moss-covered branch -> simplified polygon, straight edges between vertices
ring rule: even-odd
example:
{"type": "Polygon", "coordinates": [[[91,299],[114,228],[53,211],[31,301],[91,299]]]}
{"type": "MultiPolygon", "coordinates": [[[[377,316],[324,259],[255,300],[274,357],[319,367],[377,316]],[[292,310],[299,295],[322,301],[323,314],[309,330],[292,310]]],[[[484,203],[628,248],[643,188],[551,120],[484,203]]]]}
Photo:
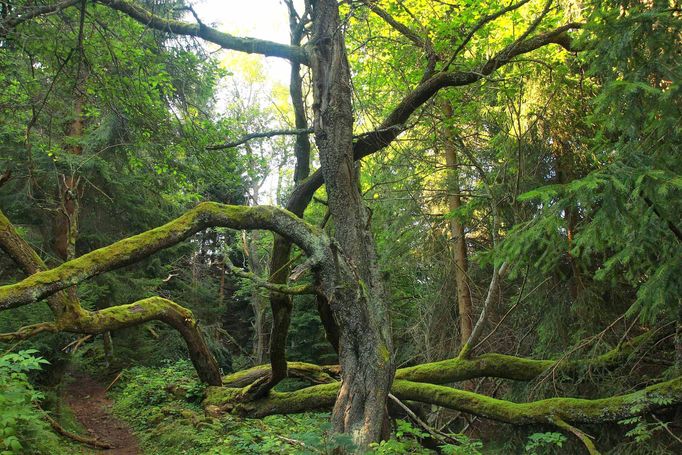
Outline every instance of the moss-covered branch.
{"type": "MultiPolygon", "coordinates": [[[[26,275],[31,275],[41,271],[47,270],[47,266],[33,248],[19,235],[14,226],[0,209],[0,250],[4,251],[21,269],[26,275]]],[[[81,310],[79,303],[64,292],[59,292],[48,297],[48,304],[51,310],[56,317],[60,317],[64,312],[77,313],[81,310]]],[[[23,329],[14,333],[22,336],[28,333],[23,329]]]]}
{"type": "Polygon", "coordinates": [[[38,272],[18,283],[0,287],[0,310],[11,308],[40,300],[51,294],[77,284],[93,276],[134,263],[165,248],[175,245],[197,232],[209,227],[226,227],[236,229],[264,229],[276,232],[297,244],[307,253],[311,261],[316,264],[326,256],[331,257],[328,253],[328,239],[316,227],[312,226],[285,210],[269,206],[259,206],[253,207],[224,205],[216,203],[202,203],[178,218],[162,226],[122,240],[103,248],[93,251],[50,270],[38,272]]]}
{"type": "MultiPolygon", "coordinates": [[[[337,365],[329,366],[320,366],[313,364],[302,362],[287,362],[287,376],[296,378],[303,379],[313,384],[322,384],[334,382],[339,375],[340,369],[337,365]]],[[[245,387],[270,375],[271,373],[271,367],[268,363],[233,373],[223,378],[223,383],[224,387],[237,388],[245,387]]]]}
{"type": "Polygon", "coordinates": [[[241,278],[247,279],[253,282],[257,286],[277,293],[291,295],[305,295],[316,294],[316,290],[311,284],[293,285],[289,285],[271,282],[266,280],[251,272],[245,271],[235,266],[231,262],[227,262],[226,265],[233,274],[241,278]]]}
{"type": "Polygon", "coordinates": [[[596,357],[579,359],[540,360],[524,358],[501,354],[491,353],[468,359],[459,357],[400,369],[396,371],[396,379],[403,379],[418,382],[425,382],[437,384],[443,384],[483,377],[492,377],[523,381],[531,381],[548,372],[555,371],[560,375],[573,376],[587,370],[611,369],[624,364],[628,358],[645,347],[667,336],[672,329],[668,328],[644,333],[596,357]]]}
{"type": "MultiPolygon", "coordinates": [[[[611,369],[625,364],[630,357],[669,335],[672,330],[671,326],[666,329],[647,332],[628,341],[599,356],[579,359],[541,360],[524,358],[501,354],[491,353],[468,359],[456,358],[397,369],[395,378],[398,379],[436,384],[444,384],[484,377],[490,377],[524,381],[530,381],[555,370],[559,376],[573,377],[587,370],[611,369]]],[[[319,374],[318,379],[329,377],[339,377],[340,367],[336,365],[321,366],[302,362],[288,362],[289,377],[307,378],[312,382],[322,383],[322,380],[309,379],[319,374]]],[[[223,378],[223,382],[226,387],[245,387],[270,375],[270,365],[261,365],[237,372],[223,378]]]]}
{"type": "Polygon", "coordinates": [[[71,320],[65,320],[61,323],[59,328],[63,331],[87,334],[97,334],[134,326],[153,320],[161,321],[175,328],[183,337],[187,345],[190,357],[199,376],[202,381],[211,385],[221,385],[222,381],[217,363],[207,346],[201,334],[191,311],[169,300],[159,297],[152,297],[130,304],[111,307],[97,311],[88,311],[78,317],[71,320]]]}
{"type": "MultiPolygon", "coordinates": [[[[553,424],[558,419],[565,422],[580,423],[599,423],[615,421],[649,413],[657,410],[682,404],[682,376],[672,380],[653,385],[632,393],[599,399],[554,398],[526,403],[517,403],[488,397],[480,394],[439,385],[400,380],[395,380],[391,392],[400,399],[432,404],[502,422],[518,425],[533,424],[553,424]]],[[[330,383],[285,393],[273,392],[265,398],[251,402],[240,402],[238,398],[242,389],[236,388],[212,387],[208,388],[204,406],[209,413],[230,412],[252,417],[263,417],[269,415],[305,412],[313,410],[330,409],[334,404],[340,383],[330,383]]]]}
{"type": "Polygon", "coordinates": [[[445,386],[396,380],[393,387],[394,393],[402,399],[432,404],[494,420],[512,424],[551,423],[551,419],[557,417],[566,422],[579,423],[599,423],[616,421],[648,413],[661,408],[676,406],[682,404],[682,376],[672,380],[653,385],[632,393],[599,399],[553,398],[526,403],[515,403],[445,386]]]}

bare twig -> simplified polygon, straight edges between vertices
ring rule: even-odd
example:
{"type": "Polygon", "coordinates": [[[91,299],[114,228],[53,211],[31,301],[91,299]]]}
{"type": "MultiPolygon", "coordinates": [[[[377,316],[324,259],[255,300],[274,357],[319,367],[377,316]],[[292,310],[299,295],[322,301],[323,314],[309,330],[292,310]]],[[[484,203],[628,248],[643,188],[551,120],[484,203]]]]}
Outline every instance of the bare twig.
{"type": "Polygon", "coordinates": [[[107,442],[101,441],[98,439],[80,435],[74,433],[67,430],[63,427],[53,418],[49,414],[45,413],[45,416],[48,421],[53,429],[61,435],[78,442],[94,447],[105,449],[110,449],[114,446],[107,442]]]}
{"type": "Polygon", "coordinates": [[[421,427],[429,433],[433,438],[442,442],[451,443],[458,443],[452,437],[445,433],[428,425],[418,416],[411,409],[395,396],[389,392],[388,398],[395,402],[399,407],[403,409],[410,418],[412,420],[421,427]]]}
{"type": "Polygon", "coordinates": [[[218,145],[214,145],[206,147],[207,150],[219,150],[237,147],[238,146],[244,144],[253,139],[262,138],[269,138],[277,136],[309,134],[313,133],[312,127],[307,129],[297,129],[275,130],[263,132],[250,133],[237,140],[218,145]]]}

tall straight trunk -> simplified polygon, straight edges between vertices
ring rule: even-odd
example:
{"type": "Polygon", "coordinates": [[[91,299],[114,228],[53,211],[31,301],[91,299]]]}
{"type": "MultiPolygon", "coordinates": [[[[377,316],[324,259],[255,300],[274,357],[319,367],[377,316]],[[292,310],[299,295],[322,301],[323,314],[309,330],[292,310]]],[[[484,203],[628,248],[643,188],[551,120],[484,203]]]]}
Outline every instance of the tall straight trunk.
{"type": "Polygon", "coordinates": [[[333,0],[318,0],[313,2],[311,49],[310,59],[313,78],[314,111],[314,130],[327,192],[329,209],[334,223],[335,238],[340,248],[337,254],[344,256],[353,273],[339,275],[330,304],[340,328],[339,357],[342,373],[342,383],[332,414],[332,423],[336,431],[349,433],[361,449],[381,438],[386,416],[386,401],[395,369],[393,360],[390,322],[382,283],[378,267],[374,241],[369,228],[369,215],[359,191],[353,156],[353,125],[350,76],[337,2],[333,0]]]}
{"type": "MultiPolygon", "coordinates": [[[[271,374],[269,383],[261,389],[265,392],[287,376],[286,343],[292,308],[292,297],[279,293],[272,293],[269,298],[273,317],[270,341],[270,352],[271,374]]],[[[308,177],[310,172],[310,142],[307,134],[299,134],[296,138],[294,150],[296,159],[294,178],[295,189],[286,206],[287,210],[302,218],[305,210],[312,197],[312,192],[306,193],[303,183],[308,177]]],[[[270,282],[284,285],[288,279],[290,268],[291,243],[282,236],[275,234],[270,263],[270,282]]],[[[292,61],[290,84],[290,96],[294,110],[296,129],[307,130],[308,124],[305,108],[302,79],[300,72],[300,64],[292,61]]],[[[322,296],[317,296],[318,311],[328,339],[338,353],[338,328],[327,300],[322,296]]],[[[299,18],[291,2],[285,2],[289,8],[290,18],[291,45],[300,46],[305,29],[299,18]]]]}
{"type": "MultiPolygon", "coordinates": [[[[468,276],[468,256],[464,226],[458,217],[452,217],[449,222],[449,226],[453,244],[454,269],[457,292],[457,301],[459,317],[461,347],[465,345],[471,334],[473,326],[473,311],[470,284],[468,276]]],[[[457,211],[461,206],[459,175],[455,140],[449,127],[444,126],[444,146],[446,165],[448,172],[447,185],[448,195],[447,199],[449,212],[457,211]]],[[[452,106],[447,100],[442,108],[447,119],[452,118],[452,106]]]]}

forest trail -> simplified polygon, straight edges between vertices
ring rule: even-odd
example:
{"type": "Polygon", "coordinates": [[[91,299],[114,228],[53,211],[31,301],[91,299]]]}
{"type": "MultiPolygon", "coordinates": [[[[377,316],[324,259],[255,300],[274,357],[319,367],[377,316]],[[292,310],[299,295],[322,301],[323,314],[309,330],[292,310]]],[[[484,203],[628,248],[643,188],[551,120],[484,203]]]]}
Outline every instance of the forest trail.
{"type": "Polygon", "coordinates": [[[91,436],[110,444],[113,448],[104,450],[100,449],[95,453],[106,455],[136,455],[140,453],[138,442],[130,426],[113,415],[111,411],[112,401],[106,395],[106,386],[84,373],[80,372],[72,372],[71,379],[64,391],[63,399],[71,409],[77,419],[87,430],[91,436]]]}

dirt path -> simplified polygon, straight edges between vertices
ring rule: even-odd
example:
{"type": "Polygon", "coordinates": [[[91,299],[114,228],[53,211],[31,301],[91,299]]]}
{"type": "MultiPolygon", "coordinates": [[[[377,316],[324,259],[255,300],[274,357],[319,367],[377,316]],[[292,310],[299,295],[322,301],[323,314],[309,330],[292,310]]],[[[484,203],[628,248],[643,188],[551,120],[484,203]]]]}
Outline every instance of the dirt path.
{"type": "Polygon", "coordinates": [[[130,426],[115,417],[111,412],[112,401],[107,398],[105,391],[106,387],[89,376],[78,372],[66,373],[69,382],[65,389],[63,397],[80,423],[87,429],[91,436],[113,445],[112,449],[98,451],[97,453],[105,455],[137,455],[141,453],[137,441],[130,426]]]}

